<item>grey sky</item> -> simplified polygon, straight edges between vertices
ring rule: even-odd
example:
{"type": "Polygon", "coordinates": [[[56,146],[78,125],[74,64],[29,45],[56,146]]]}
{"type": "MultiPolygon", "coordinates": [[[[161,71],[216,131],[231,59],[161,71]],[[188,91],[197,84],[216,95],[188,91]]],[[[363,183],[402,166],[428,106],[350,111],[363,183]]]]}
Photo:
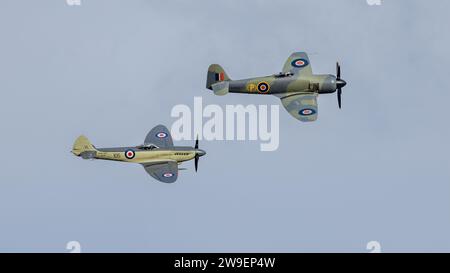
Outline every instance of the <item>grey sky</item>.
{"type": "MultiPolygon", "coordinates": [[[[0,99],[1,148],[3,155],[0,159],[0,251],[41,251],[64,252],[67,241],[78,240],[86,252],[108,251],[145,252],[209,251],[302,252],[316,251],[365,252],[366,242],[378,240],[385,252],[450,251],[450,138],[449,119],[450,84],[448,80],[450,37],[448,30],[450,2],[442,0],[426,1],[386,0],[380,7],[368,6],[365,0],[331,1],[152,1],[82,0],[82,6],[70,7],[62,0],[24,1],[9,0],[1,2],[0,15],[0,99]],[[334,73],[336,60],[341,61],[343,77],[348,83],[343,95],[343,110],[338,110],[335,95],[319,96],[319,121],[310,124],[300,123],[280,108],[280,148],[277,152],[261,153],[257,142],[201,142],[200,147],[209,153],[200,160],[198,174],[193,172],[193,161],[184,164],[189,170],[182,173],[176,184],[166,185],[151,179],[139,165],[99,161],[84,161],[68,153],[78,134],[86,134],[96,146],[139,145],[149,130],[159,123],[171,125],[170,109],[178,103],[192,105],[194,96],[203,96],[204,103],[224,104],[279,104],[278,98],[232,94],[219,98],[204,88],[207,66],[219,62],[234,79],[277,73],[292,51],[309,51],[314,73],[334,73]]],[[[183,141],[177,145],[190,145],[194,143],[183,141]]]]}

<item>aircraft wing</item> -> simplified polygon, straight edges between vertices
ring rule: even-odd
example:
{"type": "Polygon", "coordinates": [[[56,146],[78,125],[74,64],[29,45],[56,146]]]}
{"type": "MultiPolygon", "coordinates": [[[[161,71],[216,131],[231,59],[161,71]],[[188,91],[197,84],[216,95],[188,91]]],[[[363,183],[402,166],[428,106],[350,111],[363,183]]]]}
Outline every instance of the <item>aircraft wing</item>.
{"type": "Polygon", "coordinates": [[[317,94],[311,93],[299,93],[297,94],[290,95],[283,97],[281,97],[281,101],[283,105],[290,114],[297,119],[304,122],[309,122],[317,120],[318,112],[317,98],[317,94]]]}
{"type": "Polygon", "coordinates": [[[286,61],[283,67],[283,72],[285,73],[287,72],[291,72],[295,74],[312,75],[312,70],[310,62],[308,55],[304,52],[294,52],[296,53],[292,53],[286,61]]]}
{"type": "Polygon", "coordinates": [[[146,163],[142,164],[147,172],[149,174],[154,178],[161,182],[168,183],[172,183],[176,181],[178,176],[178,165],[176,161],[162,161],[158,162],[154,162],[146,163]]]}
{"type": "Polygon", "coordinates": [[[173,147],[173,141],[170,133],[168,129],[163,125],[159,125],[155,127],[154,127],[147,135],[145,139],[144,144],[153,144],[161,148],[173,147]]]}

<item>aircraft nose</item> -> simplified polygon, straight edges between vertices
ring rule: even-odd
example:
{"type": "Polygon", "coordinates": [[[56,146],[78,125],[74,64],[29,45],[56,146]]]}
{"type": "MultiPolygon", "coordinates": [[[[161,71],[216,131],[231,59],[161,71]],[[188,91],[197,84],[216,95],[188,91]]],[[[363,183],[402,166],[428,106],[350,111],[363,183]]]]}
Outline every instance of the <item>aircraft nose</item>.
{"type": "Polygon", "coordinates": [[[198,148],[196,152],[198,156],[203,156],[207,153],[203,150],[199,149],[198,148]]]}

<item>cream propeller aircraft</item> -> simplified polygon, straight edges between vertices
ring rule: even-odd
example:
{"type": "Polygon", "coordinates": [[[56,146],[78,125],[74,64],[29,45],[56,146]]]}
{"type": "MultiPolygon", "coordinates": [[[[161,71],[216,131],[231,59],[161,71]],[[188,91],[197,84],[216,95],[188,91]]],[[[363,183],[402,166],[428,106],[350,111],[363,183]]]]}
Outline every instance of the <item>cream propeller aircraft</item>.
{"type": "Polygon", "coordinates": [[[178,146],[174,146],[172,138],[168,129],[162,125],[158,125],[151,130],[147,135],[142,145],[129,147],[105,148],[97,148],[84,136],[78,137],[73,146],[72,153],[85,159],[97,159],[118,161],[136,163],[143,165],[144,169],[154,178],[165,183],[172,183],[177,180],[179,168],[178,167],[183,161],[195,160],[195,169],[197,172],[199,157],[206,155],[205,151],[198,148],[198,138],[195,143],[195,147],[178,146]]]}

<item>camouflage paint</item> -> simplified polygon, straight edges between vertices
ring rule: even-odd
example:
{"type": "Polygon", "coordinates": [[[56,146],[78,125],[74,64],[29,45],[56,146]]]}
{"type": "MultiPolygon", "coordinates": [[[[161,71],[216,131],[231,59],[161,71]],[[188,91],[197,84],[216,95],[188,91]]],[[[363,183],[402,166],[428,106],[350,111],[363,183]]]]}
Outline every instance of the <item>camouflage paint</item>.
{"type": "Polygon", "coordinates": [[[318,112],[316,98],[320,94],[336,93],[337,85],[336,76],[330,74],[320,75],[313,75],[311,65],[309,58],[305,52],[295,52],[286,60],[281,73],[269,76],[259,77],[237,80],[231,80],[222,67],[217,64],[210,65],[208,69],[206,88],[213,90],[216,95],[224,95],[228,93],[255,94],[260,95],[274,95],[280,98],[287,111],[296,118],[302,121],[313,121],[317,119],[318,112]],[[215,76],[223,74],[225,78],[221,79],[215,76]],[[306,109],[311,110],[305,112],[306,109]]]}

